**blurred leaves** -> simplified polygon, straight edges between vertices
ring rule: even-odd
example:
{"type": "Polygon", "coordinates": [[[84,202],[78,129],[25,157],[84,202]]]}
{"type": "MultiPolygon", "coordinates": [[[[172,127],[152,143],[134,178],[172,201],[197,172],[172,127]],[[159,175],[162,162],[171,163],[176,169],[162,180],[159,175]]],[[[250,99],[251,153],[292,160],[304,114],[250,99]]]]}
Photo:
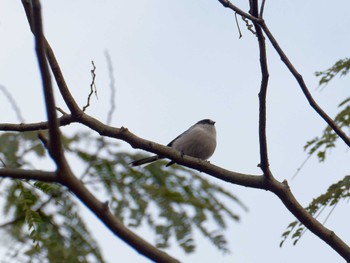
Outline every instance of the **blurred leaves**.
{"type": "Polygon", "coordinates": [[[333,78],[339,74],[340,74],[340,77],[344,76],[348,74],[350,70],[350,59],[348,58],[344,58],[346,59],[341,59],[336,62],[333,66],[324,71],[319,71],[315,73],[316,77],[320,77],[319,85],[327,85],[333,78]]]}
{"type": "MultiPolygon", "coordinates": [[[[7,252],[0,262],[87,262],[104,262],[98,245],[86,227],[83,219],[79,214],[79,207],[72,195],[63,186],[41,182],[34,182],[23,180],[5,180],[1,181],[1,196],[4,200],[2,222],[0,226],[3,236],[7,241],[2,245],[7,247],[7,252]]],[[[0,146],[1,158],[5,165],[12,168],[33,166],[29,160],[35,156],[41,158],[45,156],[45,150],[39,141],[35,132],[26,132],[24,133],[5,133],[0,135],[0,146]]]]}
{"type": "MultiPolygon", "coordinates": [[[[348,199],[350,195],[350,176],[345,176],[342,180],[330,186],[326,192],[313,200],[306,209],[313,216],[317,218],[327,207],[332,209],[326,219],[328,218],[338,203],[342,200],[348,199]]],[[[319,161],[323,163],[326,159],[328,152],[332,149],[336,147],[336,142],[339,138],[337,134],[332,130],[330,126],[327,126],[324,130],[321,136],[315,138],[307,142],[303,149],[308,151],[309,156],[310,156],[316,153],[319,161]]],[[[331,67],[324,71],[316,72],[315,75],[320,78],[319,85],[327,85],[336,75],[345,76],[350,72],[350,59],[346,58],[338,61],[331,67]]],[[[341,129],[347,129],[349,132],[350,122],[350,97],[342,101],[338,106],[340,111],[333,120],[341,129]]],[[[294,246],[298,242],[306,230],[305,226],[298,221],[294,221],[288,225],[287,229],[282,235],[282,240],[279,246],[282,246],[289,236],[292,238],[294,246]]]]}
{"type": "MultiPolygon", "coordinates": [[[[309,155],[316,153],[318,158],[321,162],[325,161],[326,155],[331,149],[336,147],[336,142],[339,136],[332,130],[330,126],[327,126],[324,130],[321,136],[316,137],[306,143],[303,149],[307,150],[309,155]]],[[[350,70],[350,58],[346,58],[338,61],[331,67],[324,71],[320,71],[315,73],[316,77],[320,77],[319,85],[327,85],[336,75],[344,76],[348,74],[350,70]]],[[[338,105],[340,111],[333,120],[340,128],[349,130],[350,124],[350,96],[344,100],[338,105]]]]}
{"type": "Polygon", "coordinates": [[[89,138],[88,134],[81,134],[80,139],[88,143],[97,142],[92,148],[100,149],[98,158],[94,152],[90,153],[86,151],[87,147],[76,146],[70,148],[70,151],[83,161],[91,164],[83,175],[84,183],[98,188],[111,198],[110,207],[118,218],[130,227],[138,227],[146,223],[155,233],[157,246],[163,248],[169,247],[170,238],[174,238],[181,247],[187,252],[193,252],[195,248],[194,236],[194,229],[198,230],[213,243],[216,247],[224,252],[228,252],[227,244],[222,231],[227,227],[227,220],[239,221],[239,216],[224,204],[228,202],[231,206],[233,202],[245,210],[247,209],[236,196],[219,186],[205,179],[196,172],[176,165],[169,167],[165,167],[166,162],[157,162],[142,168],[134,168],[128,165],[133,160],[144,157],[144,155],[131,155],[121,151],[117,144],[102,142],[98,139],[89,138]]]}
{"type": "MultiPolygon", "coordinates": [[[[338,140],[339,136],[334,132],[330,126],[327,126],[320,137],[316,137],[312,140],[308,141],[304,147],[304,150],[307,150],[309,155],[316,153],[319,160],[321,162],[325,161],[326,155],[331,149],[336,147],[336,141],[338,140]]],[[[343,129],[345,128],[349,130],[350,124],[350,98],[347,99],[340,103],[338,107],[342,110],[335,117],[334,121],[339,127],[343,129]]]]}
{"type": "MultiPolygon", "coordinates": [[[[306,209],[311,215],[317,217],[323,212],[325,208],[330,207],[334,208],[341,200],[347,200],[350,196],[350,176],[348,175],[343,179],[336,183],[330,186],[326,192],[313,200],[306,209]]],[[[291,237],[294,245],[299,241],[303,234],[306,230],[305,226],[298,221],[294,221],[288,225],[287,229],[282,235],[282,240],[280,244],[281,247],[288,237],[291,237]]]]}
{"type": "MultiPolygon", "coordinates": [[[[78,167],[76,174],[81,174],[80,178],[100,200],[108,200],[110,209],[126,226],[134,228],[147,225],[154,233],[156,246],[167,249],[174,240],[187,253],[193,252],[196,247],[194,234],[195,230],[207,238],[215,247],[224,252],[229,252],[224,232],[230,221],[238,221],[240,216],[231,207],[247,210],[236,196],[191,170],[178,166],[165,167],[165,162],[158,162],[143,168],[133,168],[127,164],[144,155],[132,155],[122,151],[120,146],[115,141],[92,135],[86,132],[63,137],[64,145],[69,159],[74,161],[74,167],[78,167]]],[[[79,215],[80,209],[73,196],[61,185],[9,179],[1,181],[1,195],[5,202],[3,208],[4,218],[0,227],[12,242],[6,242],[8,253],[1,262],[105,262],[97,243],[85,225],[85,219],[79,215]]],[[[7,167],[34,167],[33,158],[46,158],[45,152],[34,131],[25,133],[4,133],[0,135],[0,157],[7,167]]]]}

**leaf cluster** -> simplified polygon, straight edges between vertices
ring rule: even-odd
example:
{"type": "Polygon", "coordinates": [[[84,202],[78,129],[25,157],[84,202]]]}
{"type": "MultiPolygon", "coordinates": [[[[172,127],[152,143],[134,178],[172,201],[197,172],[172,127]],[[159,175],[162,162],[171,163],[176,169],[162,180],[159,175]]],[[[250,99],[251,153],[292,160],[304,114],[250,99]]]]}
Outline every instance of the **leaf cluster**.
{"type": "MultiPolygon", "coordinates": [[[[342,200],[348,199],[350,194],[350,176],[345,176],[342,180],[330,186],[326,192],[313,200],[306,209],[312,215],[317,217],[328,207],[332,207],[331,213],[338,203],[342,200]]],[[[339,137],[332,129],[330,126],[327,126],[320,137],[316,137],[306,143],[303,150],[307,150],[309,155],[310,156],[316,153],[319,161],[324,162],[330,150],[336,147],[336,142],[339,137]]],[[[336,75],[345,76],[350,72],[350,59],[346,58],[338,61],[331,67],[324,71],[316,72],[315,75],[320,78],[319,85],[327,85],[336,75]]],[[[350,125],[350,97],[341,102],[338,107],[341,109],[334,119],[334,121],[341,129],[349,129],[350,125]]],[[[286,231],[282,235],[282,240],[280,245],[281,247],[288,237],[292,238],[294,246],[298,242],[306,230],[305,226],[298,221],[294,221],[289,224],[286,231]]]]}
{"type": "MultiPolygon", "coordinates": [[[[338,140],[338,136],[329,125],[324,130],[321,136],[316,137],[306,143],[303,149],[307,150],[309,155],[316,153],[318,158],[321,162],[325,161],[326,155],[331,149],[336,147],[336,141],[338,140]]],[[[316,77],[321,77],[318,85],[327,85],[336,75],[344,76],[348,74],[350,70],[350,58],[346,58],[338,61],[331,67],[324,71],[320,71],[315,73],[316,77]]],[[[350,125],[350,97],[342,101],[338,106],[340,111],[333,120],[340,128],[349,129],[350,125]]]]}
{"type": "MultiPolygon", "coordinates": [[[[321,162],[325,161],[326,155],[330,150],[336,147],[336,142],[339,137],[333,130],[330,126],[327,126],[320,137],[316,137],[312,140],[308,141],[304,147],[304,150],[307,150],[309,155],[316,153],[319,160],[321,162]]],[[[339,108],[341,108],[341,110],[334,119],[334,121],[340,128],[344,128],[349,129],[350,125],[350,98],[348,98],[339,104],[339,108]]]]}
{"type": "Polygon", "coordinates": [[[338,60],[332,67],[331,67],[326,70],[322,71],[319,71],[315,72],[316,77],[320,77],[319,83],[320,87],[322,85],[327,85],[333,78],[339,74],[340,74],[340,77],[348,74],[350,70],[350,60],[349,58],[346,58],[338,60]]]}
{"type": "Polygon", "coordinates": [[[231,203],[233,202],[245,209],[247,209],[236,196],[217,185],[205,179],[196,172],[179,166],[166,167],[164,161],[157,162],[142,168],[133,168],[128,164],[133,160],[146,157],[140,154],[132,155],[121,151],[119,146],[102,138],[94,140],[86,133],[79,136],[82,144],[70,148],[70,151],[83,161],[90,165],[83,175],[83,180],[86,184],[101,189],[110,201],[109,205],[114,213],[125,225],[136,228],[145,223],[155,233],[157,246],[161,248],[169,247],[170,238],[174,238],[183,250],[188,253],[195,251],[194,229],[198,230],[211,241],[213,245],[224,252],[228,252],[227,243],[222,231],[227,227],[227,218],[238,222],[239,216],[230,209],[223,201],[231,203]],[[100,149],[98,157],[94,152],[86,151],[87,147],[81,145],[92,142],[96,142],[94,148],[100,149]],[[208,222],[214,222],[214,229],[209,229],[208,222]]]}
{"type": "MultiPolygon", "coordinates": [[[[3,214],[8,221],[0,225],[0,228],[8,240],[5,245],[7,246],[7,252],[0,262],[70,262],[74,263],[87,262],[104,262],[103,258],[97,243],[91,235],[85,224],[84,220],[79,214],[79,207],[74,198],[65,188],[60,185],[41,182],[34,182],[26,180],[7,180],[3,179],[1,182],[1,190],[0,195],[4,199],[3,214]]],[[[37,139],[37,135],[33,132],[28,132],[24,133],[5,133],[0,136],[0,150],[2,154],[2,161],[9,167],[33,166],[26,158],[27,155],[35,153],[36,157],[44,157],[45,153],[44,148],[37,139]]]]}
{"type": "MultiPolygon", "coordinates": [[[[170,246],[171,240],[175,240],[184,251],[189,253],[195,250],[194,230],[196,229],[221,251],[228,252],[227,242],[223,233],[229,221],[238,221],[239,217],[230,207],[234,204],[246,210],[246,208],[236,196],[217,185],[205,179],[196,172],[179,166],[165,167],[163,162],[156,163],[141,169],[135,169],[128,165],[133,160],[145,156],[139,154],[133,155],[122,151],[120,146],[113,141],[85,133],[77,133],[63,138],[65,149],[71,160],[79,159],[76,166],[80,167],[80,178],[99,198],[109,200],[109,207],[113,212],[125,225],[135,228],[147,225],[155,235],[155,242],[158,247],[165,248],[170,246]]],[[[0,226],[12,242],[7,242],[8,252],[3,262],[13,262],[15,257],[17,262],[105,262],[97,243],[86,226],[85,221],[79,214],[80,209],[73,196],[62,185],[19,180],[3,180],[1,182],[1,196],[5,201],[3,212],[8,220],[0,226]]],[[[32,160],[33,155],[39,158],[45,158],[45,151],[34,131],[25,133],[4,133],[0,135],[0,156],[6,167],[34,167],[32,160]]]]}
{"type": "MultiPolygon", "coordinates": [[[[311,215],[317,217],[323,212],[325,208],[330,207],[334,207],[342,200],[347,200],[350,196],[350,176],[345,176],[345,178],[330,186],[326,192],[313,200],[306,209],[311,215]]],[[[294,221],[288,225],[287,229],[282,235],[282,240],[280,244],[281,247],[290,235],[294,245],[299,241],[303,234],[306,230],[305,226],[298,221],[294,221]]]]}

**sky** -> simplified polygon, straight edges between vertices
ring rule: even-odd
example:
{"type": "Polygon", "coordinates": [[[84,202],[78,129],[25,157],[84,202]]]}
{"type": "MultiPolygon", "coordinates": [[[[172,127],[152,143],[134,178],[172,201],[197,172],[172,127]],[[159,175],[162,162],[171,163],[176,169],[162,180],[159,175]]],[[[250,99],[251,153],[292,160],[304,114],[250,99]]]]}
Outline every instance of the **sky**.
{"type": "MultiPolygon", "coordinates": [[[[59,1],[47,0],[42,3],[45,34],[55,53],[70,89],[80,105],[84,105],[91,80],[91,60],[97,67],[97,86],[100,98],[93,100],[88,113],[104,122],[109,108],[109,78],[105,54],[107,49],[113,63],[116,86],[116,111],[112,124],[117,127],[124,126],[137,135],[165,145],[180,133],[199,120],[209,118],[216,121],[218,145],[211,162],[224,168],[243,173],[259,174],[258,113],[258,95],[261,78],[256,37],[246,30],[243,20],[238,20],[244,37],[239,39],[234,13],[214,0],[188,0],[184,1],[136,0],[132,1],[110,0],[99,1],[81,0],[59,1]]],[[[271,170],[278,180],[288,180],[292,191],[304,207],[315,197],[326,191],[327,187],[349,174],[349,156],[345,144],[341,143],[331,153],[325,163],[319,163],[313,156],[293,181],[292,176],[307,156],[303,149],[305,143],[321,133],[326,124],[310,107],[295,80],[283,64],[269,43],[267,51],[270,75],[267,102],[267,134],[271,170]]],[[[264,16],[267,24],[284,51],[301,74],[315,99],[331,117],[338,112],[338,104],[348,96],[348,77],[337,78],[326,88],[320,89],[314,72],[326,69],[339,59],[347,57],[350,44],[349,17],[350,2],[345,0],[333,1],[266,1],[264,16]]],[[[305,262],[311,259],[315,262],[343,262],[342,258],[322,241],[308,231],[295,247],[290,240],[280,249],[281,234],[294,219],[276,196],[269,192],[226,184],[204,174],[202,175],[234,192],[249,208],[249,212],[240,211],[242,218],[241,223],[232,223],[226,231],[232,253],[225,256],[197,233],[197,253],[186,255],[175,244],[166,251],[183,262],[272,262],[305,262]]],[[[20,107],[27,123],[45,120],[42,90],[34,49],[34,42],[20,1],[0,0],[0,83],[10,91],[20,107]]],[[[108,262],[150,262],[113,235],[87,210],[82,210],[89,219],[89,225],[99,242],[108,262]]],[[[350,244],[348,203],[341,203],[325,224],[350,244]]],[[[1,112],[0,122],[18,122],[6,99],[0,97],[1,112]]],[[[135,231],[151,243],[155,239],[146,228],[135,231]]],[[[247,1],[234,1],[242,10],[248,10],[247,1]]],[[[57,104],[64,109],[64,103],[56,92],[57,104]]],[[[135,152],[128,144],[122,143],[123,150],[135,152]]]]}

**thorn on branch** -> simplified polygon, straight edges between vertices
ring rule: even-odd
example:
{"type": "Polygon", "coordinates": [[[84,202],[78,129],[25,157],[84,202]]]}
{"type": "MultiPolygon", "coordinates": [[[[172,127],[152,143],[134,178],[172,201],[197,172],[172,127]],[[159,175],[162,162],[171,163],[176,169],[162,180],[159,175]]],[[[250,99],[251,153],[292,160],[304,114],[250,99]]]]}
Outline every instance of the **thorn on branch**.
{"type": "Polygon", "coordinates": [[[128,128],[122,126],[120,129],[120,133],[127,132],[128,130],[128,128]]]}
{"type": "Polygon", "coordinates": [[[95,93],[96,98],[98,99],[97,92],[97,88],[95,83],[96,77],[96,67],[94,63],[94,61],[91,61],[93,68],[91,71],[92,81],[90,85],[90,92],[88,96],[86,105],[83,108],[84,113],[85,111],[90,105],[90,100],[93,93],[95,93]]]}
{"type": "Polygon", "coordinates": [[[288,180],[284,180],[282,183],[283,185],[289,189],[290,189],[289,185],[287,181],[288,180]]]}

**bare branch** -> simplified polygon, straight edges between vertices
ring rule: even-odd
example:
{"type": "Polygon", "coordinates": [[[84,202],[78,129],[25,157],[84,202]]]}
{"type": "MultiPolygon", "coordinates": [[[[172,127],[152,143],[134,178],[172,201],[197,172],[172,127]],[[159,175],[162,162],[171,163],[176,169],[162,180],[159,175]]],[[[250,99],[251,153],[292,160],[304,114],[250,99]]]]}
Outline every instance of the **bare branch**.
{"type": "Polygon", "coordinates": [[[92,80],[90,86],[90,92],[88,96],[86,105],[82,108],[83,112],[90,106],[90,100],[93,93],[95,93],[96,98],[97,96],[97,90],[95,82],[96,76],[96,67],[94,63],[94,61],[91,61],[93,68],[91,71],[92,80]]]}
{"type": "MultiPolygon", "coordinates": [[[[260,154],[260,166],[266,177],[271,177],[272,175],[269,169],[269,165],[267,145],[266,126],[266,99],[268,84],[269,75],[267,63],[266,46],[265,39],[262,31],[259,25],[255,21],[254,23],[256,35],[258,40],[260,56],[260,65],[262,77],[259,95],[259,132],[260,154]]],[[[257,16],[258,14],[258,5],[257,1],[250,1],[252,7],[250,8],[252,15],[257,16]]]]}
{"type": "Polygon", "coordinates": [[[108,67],[108,71],[110,80],[110,89],[111,93],[110,100],[110,109],[107,116],[107,121],[105,122],[109,125],[111,124],[112,118],[116,108],[115,102],[116,98],[116,91],[114,75],[114,71],[112,61],[110,56],[108,50],[105,50],[105,54],[108,67]]]}
{"type": "Polygon", "coordinates": [[[44,41],[42,23],[41,10],[41,6],[39,0],[32,0],[33,8],[33,28],[35,33],[36,47],[37,56],[39,64],[42,79],[44,96],[45,96],[45,101],[48,120],[49,128],[50,142],[52,150],[51,152],[52,156],[58,167],[60,162],[64,157],[63,152],[63,148],[61,144],[61,138],[58,124],[57,119],[56,109],[53,90],[52,85],[51,78],[47,62],[45,53],[46,46],[44,41]]]}
{"type": "MultiPolygon", "coordinates": [[[[80,115],[81,111],[78,105],[71,94],[63,76],[62,72],[53,51],[51,47],[45,38],[46,37],[43,37],[46,48],[47,56],[50,66],[61,94],[64,100],[72,114],[76,115],[80,115]]],[[[22,0],[22,3],[24,7],[27,17],[31,31],[35,34],[33,28],[33,15],[31,1],[29,0],[22,0]]]]}
{"type": "Polygon", "coordinates": [[[46,182],[57,182],[57,179],[55,175],[55,172],[49,172],[38,170],[17,169],[9,168],[4,168],[0,169],[0,177],[5,178],[21,179],[30,180],[34,180],[46,182]]]}
{"type": "Polygon", "coordinates": [[[332,118],[328,116],[326,112],[319,106],[313,98],[304,81],[302,76],[296,69],[290,61],[266,25],[264,21],[259,23],[261,27],[270,41],[273,46],[286,66],[290,71],[297,81],[306,98],[311,106],[327,123],[342,140],[350,147],[350,139],[342,129],[334,122],[332,118]]]}
{"type": "MultiPolygon", "coordinates": [[[[17,132],[32,131],[43,130],[48,129],[49,125],[48,126],[48,122],[40,122],[36,123],[31,123],[27,124],[23,123],[18,124],[4,123],[0,123],[0,131],[19,131],[17,132]]],[[[68,125],[76,121],[74,119],[71,115],[65,115],[57,119],[59,125],[62,126],[68,125]]]]}
{"type": "Polygon", "coordinates": [[[265,5],[265,0],[262,0],[262,3],[260,9],[259,17],[262,18],[263,18],[264,9],[265,5]]]}
{"type": "Polygon", "coordinates": [[[239,39],[242,38],[242,34],[240,28],[237,17],[237,13],[235,13],[235,20],[238,30],[239,35],[239,39]]]}

